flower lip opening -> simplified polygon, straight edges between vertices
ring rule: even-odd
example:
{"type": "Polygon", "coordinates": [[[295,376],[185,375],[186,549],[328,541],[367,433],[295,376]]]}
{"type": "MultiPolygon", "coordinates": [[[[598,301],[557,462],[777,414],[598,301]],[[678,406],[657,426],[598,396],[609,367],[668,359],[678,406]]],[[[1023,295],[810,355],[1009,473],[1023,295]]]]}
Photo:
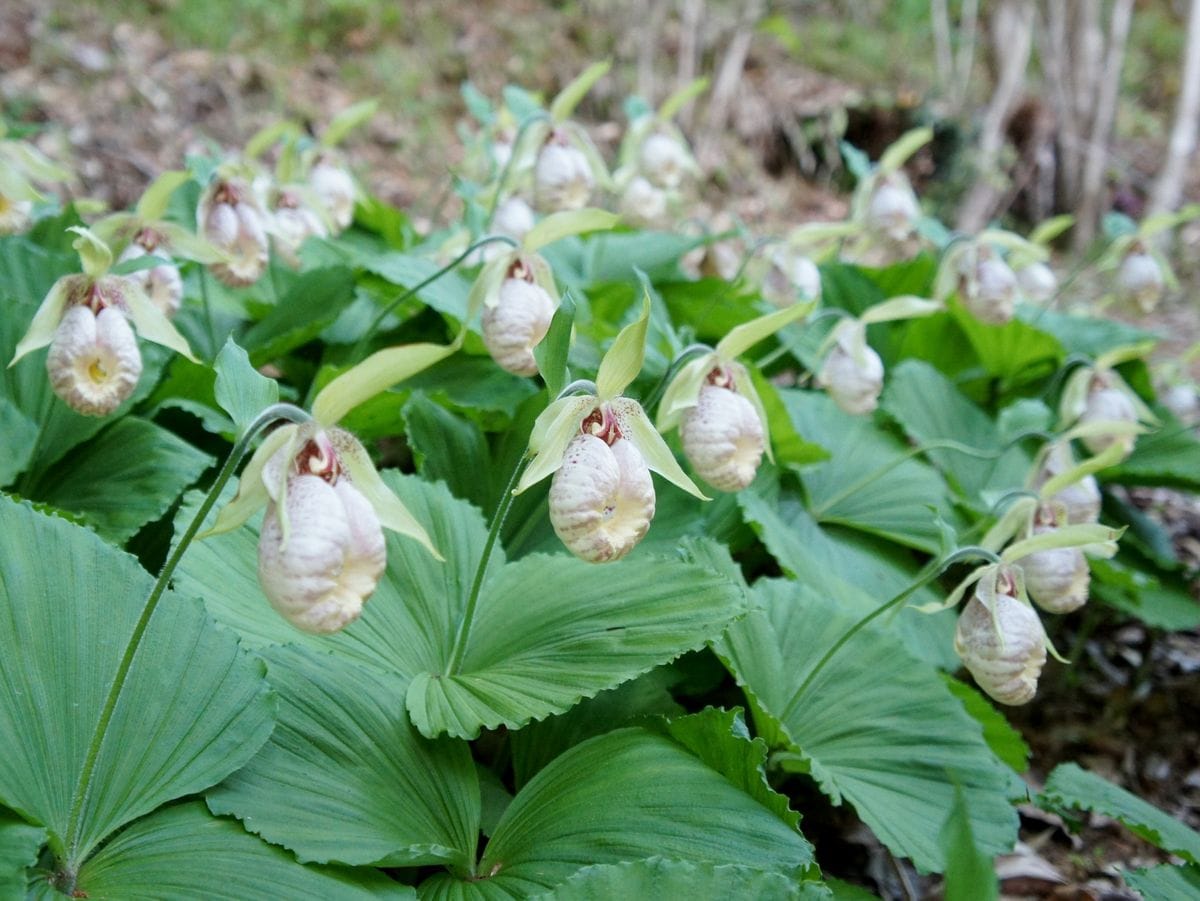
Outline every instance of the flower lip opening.
{"type": "Polygon", "coordinates": [[[235,184],[229,181],[224,181],[214,190],[212,201],[215,204],[227,204],[232,206],[240,203],[242,199],[239,187],[235,184]]]}
{"type": "Polygon", "coordinates": [[[136,244],[148,252],[152,252],[165,242],[164,236],[154,229],[149,227],[144,227],[138,231],[134,238],[132,243],[136,244]]]}
{"type": "Polygon", "coordinates": [[[706,378],[706,383],[714,386],[728,389],[736,392],[733,375],[729,367],[722,365],[718,365],[709,372],[706,378]]]}
{"type": "Polygon", "coordinates": [[[343,468],[331,443],[325,433],[319,433],[307,442],[294,457],[293,468],[298,475],[311,475],[319,477],[331,485],[336,484],[343,474],[343,468]]]}
{"type": "Polygon", "coordinates": [[[624,437],[620,425],[607,404],[604,404],[594,410],[581,422],[580,433],[595,436],[611,446],[618,440],[624,437]]]}
{"type": "Polygon", "coordinates": [[[521,280],[530,283],[534,283],[534,277],[532,269],[524,260],[518,257],[511,264],[506,271],[505,278],[521,280]]]}

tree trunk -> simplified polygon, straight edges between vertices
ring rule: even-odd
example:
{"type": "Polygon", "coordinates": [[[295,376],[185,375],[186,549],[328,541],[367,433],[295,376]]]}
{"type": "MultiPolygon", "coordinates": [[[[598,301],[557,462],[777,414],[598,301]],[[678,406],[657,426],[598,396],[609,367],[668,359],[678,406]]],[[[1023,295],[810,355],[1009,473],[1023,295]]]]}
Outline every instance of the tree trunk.
{"type": "Polygon", "coordinates": [[[1197,132],[1200,125],[1200,0],[1192,0],[1188,23],[1188,35],[1184,52],[1180,93],[1166,158],[1162,169],[1153,189],[1148,210],[1150,214],[1172,211],[1180,204],[1188,159],[1196,152],[1197,132]]]}

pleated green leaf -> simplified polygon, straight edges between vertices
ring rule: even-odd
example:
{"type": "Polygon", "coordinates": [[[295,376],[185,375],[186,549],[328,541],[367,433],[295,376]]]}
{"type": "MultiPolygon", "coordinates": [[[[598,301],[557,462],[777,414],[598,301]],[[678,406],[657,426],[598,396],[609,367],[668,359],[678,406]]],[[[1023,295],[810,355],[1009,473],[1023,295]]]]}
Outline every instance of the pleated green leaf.
{"type": "Polygon", "coordinates": [[[740,717],[734,712],[712,710],[670,722],[660,728],[623,728],[581,743],[551,762],[516,796],[499,823],[471,880],[459,880],[447,874],[433,877],[419,887],[423,899],[476,899],[526,897],[554,888],[583,867],[658,857],[682,858],[698,864],[734,864],[796,876],[812,862],[812,849],[795,827],[797,815],[787,810],[786,800],[768,789],[761,768],[766,749],[761,741],[748,741],[740,717]],[[688,745],[703,742],[705,759],[698,759],[688,745]]]}
{"type": "Polygon", "coordinates": [[[1160,865],[1148,868],[1123,872],[1122,876],[1127,884],[1149,901],[1191,901],[1200,896],[1200,865],[1182,866],[1160,865]]]}
{"type": "Polygon", "coordinates": [[[448,739],[426,740],[410,725],[403,708],[403,681],[386,679],[332,655],[293,646],[267,649],[268,679],[280,694],[279,725],[258,756],[207,795],[210,810],[239,817],[247,829],[291,850],[304,862],[406,866],[443,863],[459,868],[470,868],[480,827],[480,789],[468,745],[448,739]]]}
{"type": "Polygon", "coordinates": [[[408,707],[415,724],[425,735],[448,734],[473,739],[481,728],[513,727],[568,709],[581,699],[613,687],[716,637],[744,610],[741,590],[727,578],[676,559],[654,558],[631,559],[602,569],[571,557],[532,555],[505,567],[484,589],[460,670],[450,675],[441,668],[415,676],[408,694],[408,707]]]}
{"type": "Polygon", "coordinates": [[[966,713],[932,668],[912,658],[894,638],[874,627],[860,631],[835,653],[810,681],[809,675],[828,650],[858,621],[839,597],[818,593],[800,583],[778,580],[759,582],[751,594],[762,609],[732,626],[719,649],[753,701],[759,733],[794,756],[782,759],[785,767],[809,773],[836,805],[847,800],[894,854],[910,857],[921,870],[943,870],[947,861],[938,834],[954,803],[955,785],[961,787],[969,813],[970,827],[980,851],[991,854],[1009,850],[1016,838],[1017,816],[1007,798],[1008,772],[984,742],[979,724],[966,713]]]}
{"type": "Polygon", "coordinates": [[[300,633],[271,610],[256,582],[256,527],[251,525],[199,542],[185,557],[176,580],[181,589],[201,595],[217,619],[231,625],[253,646],[290,642],[328,650],[410,683],[407,704],[413,722],[424,735],[476,736],[482,728],[513,727],[568,709],[581,699],[617,685],[716,638],[744,609],[743,592],[728,579],[681,560],[640,557],[600,568],[565,555],[534,555],[507,566],[498,547],[493,554],[479,599],[477,614],[458,673],[447,674],[452,651],[487,532],[479,509],[452,497],[446,486],[388,472],[383,477],[447,556],[444,564],[433,559],[416,542],[388,535],[388,568],[360,619],[335,636],[317,638],[300,633]]]}
{"type": "Polygon", "coordinates": [[[1038,804],[1044,809],[1068,815],[1076,809],[1090,810],[1118,820],[1137,835],[1159,848],[1182,858],[1192,864],[1200,864],[1200,834],[1177,819],[1113,783],[1072,763],[1065,763],[1055,767],[1038,798],[1038,804]]]}
{"type": "Polygon", "coordinates": [[[85,529],[34,512],[27,506],[0,498],[0,534],[5,534],[0,560],[0,716],[0,801],[31,822],[46,825],[52,846],[76,867],[112,831],[171,799],[208,788],[242,765],[266,740],[272,728],[274,701],[262,676],[262,665],[240,653],[234,634],[213,625],[197,601],[174,594],[165,594],[147,625],[107,724],[100,728],[101,714],[153,581],[131,558],[113,549],[85,529]],[[89,748],[94,754],[94,768],[85,775],[89,748]]]}
{"type": "Polygon", "coordinates": [[[807,440],[819,444],[831,454],[828,460],[803,468],[802,477],[809,499],[809,508],[817,522],[839,524],[883,537],[920,550],[936,553],[939,546],[939,533],[931,507],[948,519],[951,515],[947,487],[940,475],[927,464],[913,457],[911,447],[877,427],[871,418],[844,414],[826,394],[793,390],[780,392],[798,431],[807,440]]]}
{"type": "Polygon", "coordinates": [[[48,471],[36,496],[38,500],[79,515],[102,536],[116,544],[123,544],[143,526],[164,514],[175,501],[213,463],[213,458],[153,422],[133,417],[125,417],[115,422],[99,435],[48,471]]]}
{"type": "Polygon", "coordinates": [[[697,864],[685,861],[651,858],[646,860],[586,867],[551,892],[538,896],[537,901],[611,901],[616,898],[633,899],[720,899],[753,899],[759,901],[815,901],[833,897],[820,883],[798,883],[780,874],[731,865],[697,864]]]}
{"type": "Polygon", "coordinates": [[[27,881],[26,869],[35,864],[46,838],[45,829],[30,825],[9,811],[0,810],[0,901],[20,901],[25,898],[27,881]]]}
{"type": "MultiPolygon", "coordinates": [[[[378,871],[301,866],[290,855],[245,832],[234,820],[213,818],[200,801],[171,805],[137,822],[119,834],[80,869],[76,889],[92,901],[162,901],[166,899],[187,899],[191,901],[276,901],[280,899],[320,899],[324,901],[405,901],[416,897],[412,889],[392,881],[378,871]]],[[[64,897],[42,882],[35,895],[48,901],[64,897]]]]}

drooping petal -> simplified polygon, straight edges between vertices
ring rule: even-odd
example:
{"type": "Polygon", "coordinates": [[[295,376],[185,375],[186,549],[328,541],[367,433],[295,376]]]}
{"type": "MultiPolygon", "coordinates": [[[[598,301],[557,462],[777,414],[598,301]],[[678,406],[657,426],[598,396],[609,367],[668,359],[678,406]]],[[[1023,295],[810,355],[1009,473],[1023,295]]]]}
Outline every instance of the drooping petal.
{"type": "Polygon", "coordinates": [[[56,281],[38,308],[25,335],[16,346],[13,358],[8,364],[9,368],[27,354],[50,344],[61,321],[68,302],[77,286],[86,281],[86,276],[76,275],[68,275],[56,281]]]}
{"type": "Polygon", "coordinates": [[[628,398],[618,398],[609,403],[623,435],[631,441],[641,455],[649,469],[701,500],[710,500],[683,471],[671,450],[649,420],[645,413],[637,402],[628,398]]]}
{"type": "Polygon", "coordinates": [[[696,404],[701,390],[709,373],[721,361],[716,351],[700,356],[684,365],[672,380],[664,392],[658,408],[657,426],[660,431],[667,432],[678,425],[684,412],[696,404]]]}
{"type": "Polygon", "coordinates": [[[447,357],[457,349],[455,343],[447,346],[425,343],[388,348],[377,352],[335,378],[318,393],[314,400],[312,408],[314,419],[323,426],[332,426],[358,405],[447,357]]]}
{"type": "Polygon", "coordinates": [[[427,532],[400,500],[383,481],[362,444],[347,431],[340,429],[331,429],[328,433],[340,460],[356,489],[373,507],[381,525],[399,534],[416,540],[439,561],[444,559],[434,546],[427,532]]]}
{"type": "Polygon", "coordinates": [[[815,307],[816,301],[795,304],[739,325],[730,330],[717,344],[716,351],[723,360],[732,360],[746,352],[753,346],[787,325],[804,317],[815,307]]]}
{"type": "Polygon", "coordinates": [[[534,424],[529,441],[529,451],[534,457],[514,490],[514,494],[519,494],[551,474],[562,465],[564,452],[571,441],[579,432],[582,420],[598,406],[598,399],[591,395],[562,397],[549,405],[538,417],[534,424]]]}
{"type": "Polygon", "coordinates": [[[172,349],[192,362],[200,362],[191,351],[187,341],[171,322],[165,313],[152,302],[135,282],[126,279],[124,297],[133,323],[141,337],[172,349]]]}
{"type": "Polygon", "coordinates": [[[273,430],[257,449],[244,469],[240,478],[237,493],[232,501],[221,510],[213,526],[199,536],[203,538],[231,531],[246,522],[255,511],[267,504],[270,499],[263,475],[265,467],[278,451],[292,444],[298,433],[299,425],[289,424],[273,430]]]}

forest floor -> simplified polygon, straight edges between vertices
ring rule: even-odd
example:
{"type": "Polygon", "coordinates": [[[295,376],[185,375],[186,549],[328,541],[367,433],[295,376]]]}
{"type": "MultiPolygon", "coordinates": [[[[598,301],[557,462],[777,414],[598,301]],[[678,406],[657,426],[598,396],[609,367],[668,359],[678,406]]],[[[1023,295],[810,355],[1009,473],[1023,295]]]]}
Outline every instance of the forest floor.
{"type": "MultiPolygon", "coordinates": [[[[321,128],[339,110],[367,95],[382,97],[381,112],[346,145],[351,163],[373,193],[408,212],[420,229],[444,225],[456,210],[449,198],[450,174],[462,156],[455,128],[464,114],[457,89],[466,76],[491,97],[509,80],[551,93],[598,55],[580,31],[579,14],[554,10],[535,0],[476,5],[405,4],[429,41],[407,40],[393,68],[370,27],[349,24],[337,48],[295,48],[294,34],[278,45],[240,46],[233,52],[181,45],[166,21],[186,3],[145,3],[140,15],[124,21],[107,8],[62,0],[0,0],[0,113],[13,120],[49,125],[38,141],[54,158],[71,162],[78,174],[77,195],[98,198],[116,209],[130,206],[157,173],[180,166],[188,153],[238,145],[283,112],[321,128]],[[537,52],[513,51],[529,38],[522,25],[537,15],[543,41],[537,52]]],[[[1103,616],[1084,633],[1054,635],[1075,666],[1050,665],[1036,703],[1009,715],[1034,750],[1030,780],[1035,788],[1058,761],[1073,760],[1118,782],[1195,827],[1200,827],[1200,633],[1164,633],[1103,616]]],[[[998,862],[1006,895],[1013,898],[1110,899],[1135,897],[1122,887],[1118,868],[1157,862],[1162,856],[1114,822],[1092,815],[1074,835],[1055,817],[1023,807],[1022,842],[1016,853],[998,862]]],[[[750,125],[732,130],[716,147],[694,216],[717,230],[739,220],[757,234],[779,233],[801,222],[844,217],[848,198],[831,184],[814,184],[777,160],[777,136],[755,142],[750,125]]],[[[936,883],[904,870],[852,825],[842,822],[845,838],[864,850],[840,876],[870,880],[888,897],[924,897],[936,892],[936,883]]],[[[1194,267],[1184,289],[1168,299],[1149,324],[1168,336],[1160,352],[1166,360],[1190,347],[1200,334],[1194,267]]],[[[1166,522],[1184,559],[1200,565],[1200,508],[1193,497],[1171,494],[1143,499],[1166,522]]],[[[749,80],[787,82],[763,87],[765,97],[795,89],[795,81],[808,79],[806,90],[844,97],[858,90],[795,68],[774,66],[751,70],[749,80]]],[[[611,97],[582,111],[602,116],[592,131],[610,159],[620,134],[619,102],[611,97]]]]}

